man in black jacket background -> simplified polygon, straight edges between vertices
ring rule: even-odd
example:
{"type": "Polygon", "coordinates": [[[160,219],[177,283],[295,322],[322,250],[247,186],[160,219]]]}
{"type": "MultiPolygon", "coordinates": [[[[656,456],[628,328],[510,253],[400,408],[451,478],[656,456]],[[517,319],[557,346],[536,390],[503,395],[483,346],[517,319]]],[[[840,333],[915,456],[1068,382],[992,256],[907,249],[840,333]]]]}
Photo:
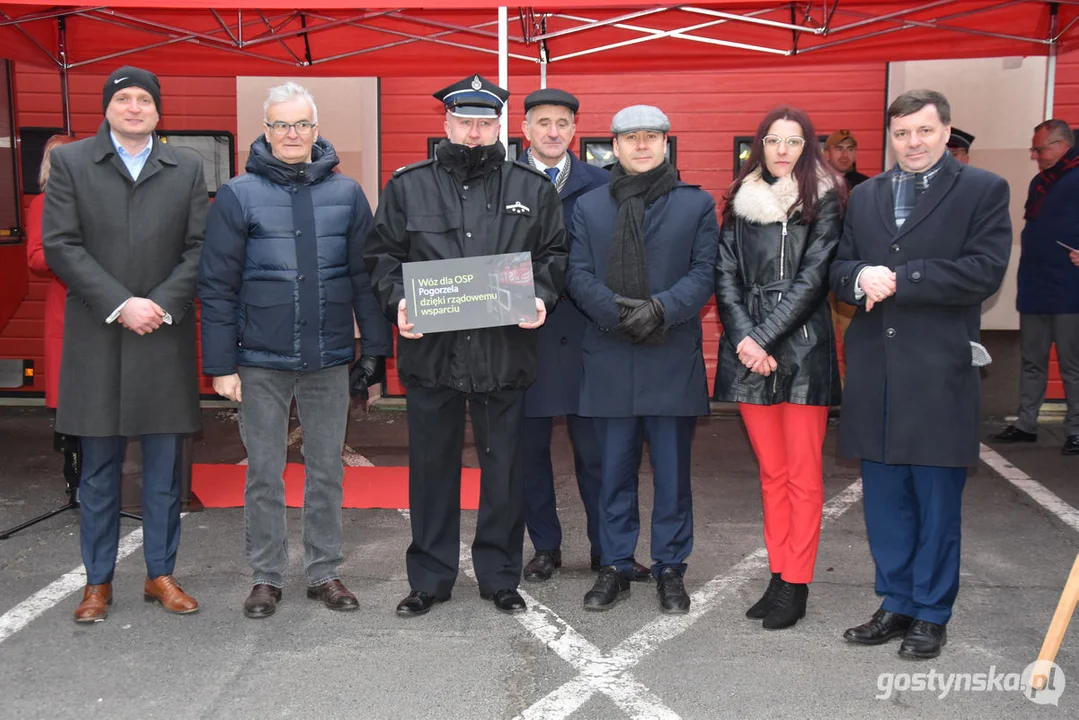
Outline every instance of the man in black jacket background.
{"type": "Polygon", "coordinates": [[[405,558],[412,592],[397,606],[397,613],[406,618],[427,613],[435,602],[448,601],[459,569],[460,483],[466,400],[470,410],[481,471],[480,502],[472,557],[482,596],[504,612],[522,612],[527,607],[516,589],[521,577],[524,527],[522,474],[517,456],[525,389],[535,381],[537,360],[536,332],[563,291],[567,255],[561,200],[549,178],[526,164],[508,161],[499,139],[499,114],[510,93],[476,74],[433,94],[445,105],[447,138],[437,146],[434,158],[398,170],[386,185],[366,247],[366,258],[375,291],[385,311],[400,329],[397,368],[408,395],[411,543],[405,558]],[[520,252],[531,251],[538,316],[533,324],[423,334],[413,333],[403,287],[402,263],[520,252]]]}

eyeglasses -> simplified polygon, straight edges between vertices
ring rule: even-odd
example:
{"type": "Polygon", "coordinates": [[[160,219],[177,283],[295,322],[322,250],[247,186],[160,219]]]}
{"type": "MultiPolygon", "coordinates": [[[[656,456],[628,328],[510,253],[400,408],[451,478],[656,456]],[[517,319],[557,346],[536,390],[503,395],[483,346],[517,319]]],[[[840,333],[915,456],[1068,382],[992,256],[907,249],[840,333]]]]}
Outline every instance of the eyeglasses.
{"type": "Polygon", "coordinates": [[[290,130],[294,129],[298,135],[303,136],[309,135],[313,131],[315,124],[309,121],[304,120],[294,123],[287,123],[282,121],[268,122],[263,122],[275,136],[284,136],[288,134],[290,130]]]}
{"type": "Polygon", "coordinates": [[[778,148],[780,144],[785,142],[789,149],[799,149],[803,147],[805,143],[805,138],[798,136],[793,136],[785,138],[780,138],[779,136],[770,134],[763,137],[763,143],[765,147],[778,148]]]}
{"type": "Polygon", "coordinates": [[[1040,154],[1046,150],[1051,146],[1055,144],[1065,142],[1062,140],[1058,139],[1047,142],[1045,145],[1038,147],[1037,146],[1029,148],[1029,152],[1040,154]]]}

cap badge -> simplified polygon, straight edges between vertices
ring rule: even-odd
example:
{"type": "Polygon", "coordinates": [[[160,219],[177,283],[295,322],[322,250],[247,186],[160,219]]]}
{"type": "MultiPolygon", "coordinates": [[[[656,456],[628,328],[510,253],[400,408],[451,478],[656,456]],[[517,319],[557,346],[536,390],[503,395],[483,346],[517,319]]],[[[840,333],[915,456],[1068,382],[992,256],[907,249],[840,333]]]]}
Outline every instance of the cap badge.
{"type": "Polygon", "coordinates": [[[477,91],[482,88],[482,83],[479,76],[475,75],[471,83],[471,88],[477,91]]]}

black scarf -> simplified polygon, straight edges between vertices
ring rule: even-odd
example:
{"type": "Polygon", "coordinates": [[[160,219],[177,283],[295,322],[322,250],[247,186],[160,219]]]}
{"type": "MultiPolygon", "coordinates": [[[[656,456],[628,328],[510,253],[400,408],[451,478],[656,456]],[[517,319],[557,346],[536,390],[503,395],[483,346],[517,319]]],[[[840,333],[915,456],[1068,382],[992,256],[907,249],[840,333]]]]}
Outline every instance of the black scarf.
{"type": "Polygon", "coordinates": [[[506,152],[504,146],[498,141],[492,145],[469,147],[467,145],[451,143],[448,139],[444,139],[436,146],[435,155],[438,162],[445,166],[462,181],[469,180],[484,176],[501,167],[506,160],[506,152]]]}
{"type": "Polygon", "coordinates": [[[1071,147],[1055,165],[1043,171],[1037,176],[1030,190],[1025,206],[1024,220],[1033,220],[1040,211],[1042,203],[1054,184],[1067,173],[1079,166],[1079,148],[1071,147]]]}
{"type": "Polygon", "coordinates": [[[627,174],[620,164],[615,164],[610,171],[610,192],[618,207],[617,219],[608,255],[607,286],[618,295],[635,299],[646,299],[650,298],[647,262],[643,231],[645,209],[672,189],[677,181],[677,170],[666,160],[657,167],[644,173],[633,175],[627,174]]]}

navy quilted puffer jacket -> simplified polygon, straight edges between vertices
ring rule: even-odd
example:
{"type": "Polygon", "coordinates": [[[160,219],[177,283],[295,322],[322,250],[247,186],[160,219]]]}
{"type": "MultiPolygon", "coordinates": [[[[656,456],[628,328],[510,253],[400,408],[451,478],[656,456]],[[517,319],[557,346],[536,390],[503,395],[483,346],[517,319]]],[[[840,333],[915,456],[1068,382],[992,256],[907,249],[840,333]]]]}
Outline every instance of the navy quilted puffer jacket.
{"type": "Polygon", "coordinates": [[[378,307],[363,260],[363,242],[373,218],[362,188],[353,180],[332,170],[340,162],[332,145],[320,137],[315,143],[311,163],[287,164],[274,157],[264,136],[253,142],[245,174],[227,181],[218,191],[209,218],[199,280],[203,371],[211,377],[235,373],[238,366],[297,371],[313,371],[351,362],[354,356],[353,311],[359,323],[364,355],[391,356],[392,346],[389,324],[378,307]]]}

